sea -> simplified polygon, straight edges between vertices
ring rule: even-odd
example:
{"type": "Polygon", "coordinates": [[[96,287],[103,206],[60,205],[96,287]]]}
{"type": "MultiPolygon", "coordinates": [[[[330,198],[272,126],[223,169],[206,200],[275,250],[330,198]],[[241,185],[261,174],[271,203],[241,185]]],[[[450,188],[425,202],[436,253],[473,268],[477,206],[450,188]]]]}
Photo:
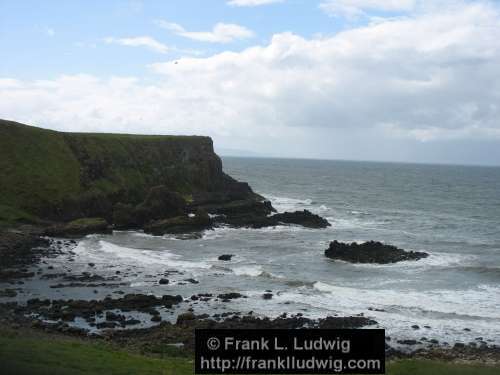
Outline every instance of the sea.
{"type": "MultiPolygon", "coordinates": [[[[116,231],[111,235],[91,235],[80,241],[74,249],[46,260],[54,272],[89,272],[112,276],[121,269],[121,290],[127,293],[179,294],[188,299],[192,294],[239,292],[246,297],[227,302],[215,301],[185,303],[175,311],[162,311],[163,319],[172,319],[190,306],[197,313],[219,314],[238,311],[263,316],[275,317],[285,313],[315,318],[361,315],[373,318],[387,335],[399,339],[436,339],[443,343],[470,342],[481,338],[492,343],[500,344],[500,167],[430,165],[342,161],[224,157],[224,171],[238,180],[248,182],[255,191],[271,201],[278,211],[309,210],[326,218],[332,225],[326,229],[309,229],[298,226],[282,226],[260,229],[236,229],[224,227],[205,231],[201,238],[189,239],[173,236],[157,237],[134,231],[116,231]],[[380,241],[408,250],[423,251],[430,253],[429,258],[386,265],[348,263],[325,258],[324,251],[332,240],[347,242],[380,241]],[[160,275],[168,275],[169,285],[158,285],[160,275]],[[221,254],[234,254],[229,262],[217,260],[221,254]],[[266,292],[273,293],[272,300],[261,297],[266,292]],[[197,285],[186,281],[189,277],[198,280],[197,285]]],[[[49,288],[54,281],[35,277],[24,284],[24,296],[58,298],[99,298],[115,294],[108,288],[49,288]]]]}

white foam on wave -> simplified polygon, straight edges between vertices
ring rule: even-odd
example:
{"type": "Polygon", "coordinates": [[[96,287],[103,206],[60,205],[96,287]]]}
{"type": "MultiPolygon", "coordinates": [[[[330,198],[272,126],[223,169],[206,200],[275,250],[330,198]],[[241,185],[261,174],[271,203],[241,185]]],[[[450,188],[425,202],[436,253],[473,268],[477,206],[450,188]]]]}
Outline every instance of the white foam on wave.
{"type": "Polygon", "coordinates": [[[386,309],[395,309],[414,310],[417,315],[425,312],[451,314],[480,318],[488,318],[499,319],[500,301],[497,297],[500,292],[500,287],[480,287],[464,290],[435,290],[422,292],[414,290],[398,291],[390,289],[364,289],[332,285],[324,282],[318,281],[312,286],[318,291],[333,297],[331,298],[316,298],[319,296],[312,296],[311,303],[320,307],[337,309],[342,308],[352,311],[356,309],[366,310],[369,306],[386,309]]]}
{"type": "MultiPolygon", "coordinates": [[[[410,271],[423,271],[433,267],[454,267],[466,264],[471,264],[477,257],[470,254],[457,254],[438,252],[429,253],[428,257],[417,260],[411,260],[385,264],[367,263],[353,263],[336,260],[336,262],[341,262],[349,265],[355,268],[380,269],[397,269],[401,268],[410,271]]],[[[359,244],[367,241],[355,241],[359,244]]],[[[426,251],[424,249],[417,251],[426,251]]]]}
{"type": "Polygon", "coordinates": [[[253,266],[243,266],[231,268],[235,275],[242,276],[247,276],[256,277],[262,275],[264,271],[263,270],[261,266],[257,265],[253,266]]]}
{"type": "Polygon", "coordinates": [[[84,242],[80,242],[77,247],[73,250],[76,254],[82,257],[87,257],[109,263],[114,263],[111,257],[124,263],[136,266],[141,265],[152,267],[172,267],[188,269],[195,269],[197,268],[208,269],[211,264],[204,262],[182,260],[180,255],[172,253],[166,249],[159,250],[137,249],[118,245],[102,240],[98,240],[97,245],[84,242]]]}
{"type": "Polygon", "coordinates": [[[270,195],[265,195],[271,202],[273,206],[279,211],[292,211],[299,210],[303,209],[312,205],[313,201],[310,199],[299,199],[286,197],[282,197],[270,195]]]}

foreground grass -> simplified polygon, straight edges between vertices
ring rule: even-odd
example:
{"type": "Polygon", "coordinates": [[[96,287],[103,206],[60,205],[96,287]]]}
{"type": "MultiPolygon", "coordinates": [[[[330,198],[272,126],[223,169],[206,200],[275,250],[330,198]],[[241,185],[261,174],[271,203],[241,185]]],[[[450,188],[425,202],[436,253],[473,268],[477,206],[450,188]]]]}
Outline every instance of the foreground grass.
{"type": "MultiPolygon", "coordinates": [[[[154,358],[126,352],[105,343],[88,342],[77,339],[44,336],[40,334],[29,334],[0,329],[0,373],[7,375],[14,374],[18,375],[31,374],[49,375],[69,374],[73,375],[88,374],[136,374],[181,375],[193,373],[193,363],[191,359],[163,353],[162,358],[154,358]]],[[[444,375],[492,375],[500,373],[500,368],[489,367],[477,365],[463,365],[430,361],[405,360],[388,364],[388,375],[431,375],[435,374],[444,375]]]]}

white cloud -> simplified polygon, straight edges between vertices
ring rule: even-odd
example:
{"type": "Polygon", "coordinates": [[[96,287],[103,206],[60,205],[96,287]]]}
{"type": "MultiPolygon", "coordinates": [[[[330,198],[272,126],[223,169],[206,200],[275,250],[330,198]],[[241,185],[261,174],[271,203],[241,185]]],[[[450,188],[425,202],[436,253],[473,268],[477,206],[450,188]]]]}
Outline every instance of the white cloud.
{"type": "Polygon", "coordinates": [[[271,4],[276,3],[281,3],[285,1],[286,0],[231,0],[226,3],[231,6],[244,7],[252,7],[271,4]]]}
{"type": "Polygon", "coordinates": [[[276,34],[267,45],[252,47],[240,52],[225,52],[204,58],[185,58],[152,64],[151,69],[160,75],[152,85],[136,78],[117,78],[101,79],[90,76],[64,76],[50,81],[19,81],[7,78],[0,81],[0,116],[63,130],[188,134],[205,134],[213,136],[222,146],[268,152],[292,153],[299,149],[305,155],[317,156],[323,146],[325,156],[332,156],[340,148],[375,154],[393,152],[394,147],[379,147],[383,143],[398,139],[402,142],[471,141],[500,141],[500,15],[495,7],[482,4],[468,4],[455,8],[372,24],[343,32],[331,37],[307,39],[291,33],[276,34]]]}
{"type": "Polygon", "coordinates": [[[47,28],[45,31],[47,35],[47,36],[51,37],[55,36],[56,33],[54,29],[52,28],[47,28]]]}
{"type": "Polygon", "coordinates": [[[163,20],[155,22],[161,27],[183,37],[204,42],[219,43],[228,43],[240,39],[245,39],[253,37],[254,35],[253,31],[245,27],[236,24],[220,23],[216,24],[211,31],[187,31],[180,24],[168,22],[163,20]]]}
{"type": "Polygon", "coordinates": [[[328,14],[332,16],[341,16],[349,18],[355,18],[366,14],[365,11],[376,11],[399,12],[405,12],[413,10],[416,5],[416,0],[325,0],[320,3],[320,8],[328,14]]]}
{"type": "Polygon", "coordinates": [[[162,43],[151,37],[147,36],[140,36],[138,37],[122,38],[118,38],[110,37],[104,38],[104,42],[110,44],[117,44],[125,46],[138,47],[145,47],[153,51],[161,53],[167,53],[169,50],[168,46],[162,43]]]}

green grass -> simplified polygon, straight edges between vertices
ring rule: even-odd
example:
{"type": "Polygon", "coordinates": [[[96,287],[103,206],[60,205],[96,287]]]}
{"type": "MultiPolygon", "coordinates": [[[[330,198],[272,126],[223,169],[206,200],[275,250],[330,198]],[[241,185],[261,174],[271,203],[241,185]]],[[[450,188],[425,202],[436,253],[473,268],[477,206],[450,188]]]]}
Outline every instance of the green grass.
{"type": "MultiPolygon", "coordinates": [[[[159,358],[130,353],[103,342],[90,342],[72,338],[52,337],[39,333],[22,333],[10,330],[0,329],[0,373],[7,375],[14,374],[18,375],[31,374],[50,375],[111,374],[133,374],[184,375],[193,373],[193,361],[188,357],[182,357],[182,353],[174,348],[154,351],[159,358]]],[[[477,365],[467,365],[420,360],[404,360],[388,364],[388,375],[495,375],[500,372],[500,368],[477,365]]]]}
{"type": "Polygon", "coordinates": [[[152,186],[164,185],[186,196],[197,190],[209,190],[214,178],[215,164],[219,161],[213,152],[212,140],[208,137],[188,136],[168,136],[78,133],[64,133],[34,127],[0,119],[0,224],[33,221],[38,218],[45,219],[57,213],[69,218],[80,217],[79,204],[87,208],[92,205],[87,202],[115,200],[136,204],[142,201],[152,186]]]}
{"type": "Polygon", "coordinates": [[[94,374],[163,374],[168,375],[191,374],[193,365],[188,359],[179,357],[172,357],[164,359],[147,357],[118,350],[105,343],[90,343],[74,339],[55,339],[35,337],[20,337],[13,333],[0,332],[0,373],[7,375],[35,374],[40,375],[58,375],[69,374],[73,375],[94,374]]]}

